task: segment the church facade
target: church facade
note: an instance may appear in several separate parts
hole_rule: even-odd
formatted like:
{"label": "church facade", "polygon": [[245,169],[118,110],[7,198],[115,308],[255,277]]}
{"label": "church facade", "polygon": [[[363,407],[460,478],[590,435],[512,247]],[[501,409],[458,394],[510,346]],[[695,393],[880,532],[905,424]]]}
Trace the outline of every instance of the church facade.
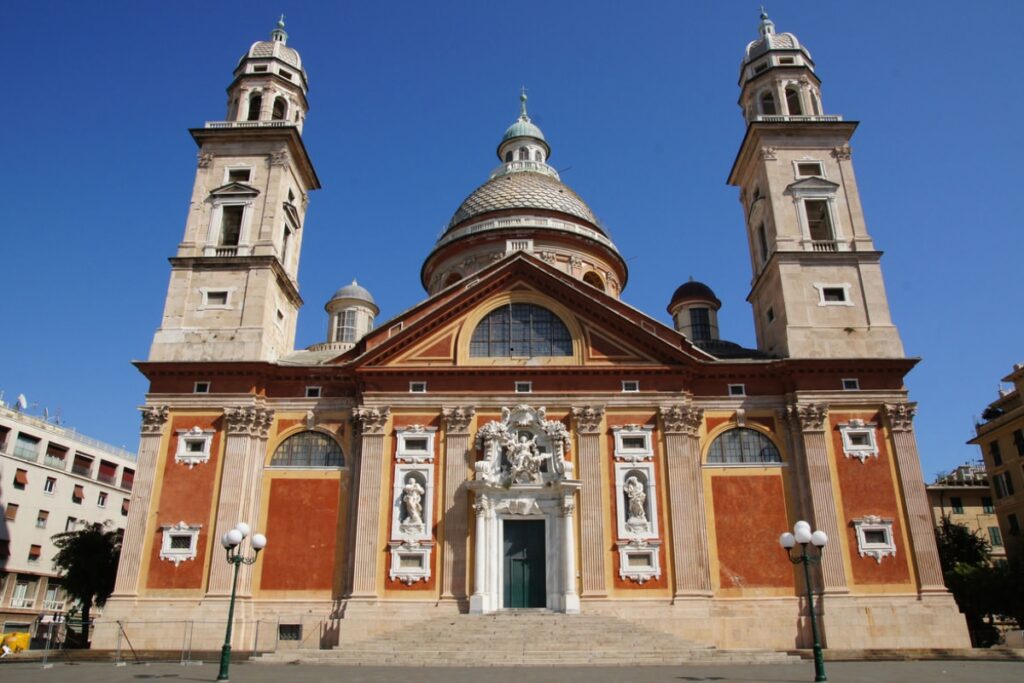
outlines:
{"label": "church facade", "polygon": [[[238,577],[238,615],[350,638],[370,637],[439,615],[484,614],[522,608],[615,615],[717,647],[789,648],[809,645],[803,578],[780,550],[778,536],[803,518],[829,536],[815,580],[826,645],[835,648],[970,646],[964,622],[943,584],[904,379],[912,366],[889,314],[879,257],[861,211],[849,144],[857,124],[826,113],[813,60],[800,41],[762,16],[758,38],[747,46],[740,72],[740,105],[748,126],[728,182],[739,189],[750,252],[757,349],[747,349],[718,337],[716,294],[702,282],[685,282],[670,298],[671,327],[621,301],[628,265],[593,212],[548,163],[553,148],[529,115],[524,94],[519,115],[498,142],[498,168],[463,201],[421,267],[426,299],[380,325],[372,294],[353,281],[327,302],[329,338],[307,349],[293,349],[300,298],[297,276],[307,202],[320,183],[302,140],[308,79],[282,25],[249,49],[233,73],[226,119],[191,131],[200,149],[184,239],[173,257],[163,318],[147,360],[136,364],[151,384],[144,404],[138,467],[116,588],[105,613],[113,620],[223,620],[233,581],[219,538],[241,520],[268,535],[269,545]],[[135,647],[162,647],[168,636],[157,625],[131,636]],[[244,623],[235,630],[237,648],[254,642]]]}

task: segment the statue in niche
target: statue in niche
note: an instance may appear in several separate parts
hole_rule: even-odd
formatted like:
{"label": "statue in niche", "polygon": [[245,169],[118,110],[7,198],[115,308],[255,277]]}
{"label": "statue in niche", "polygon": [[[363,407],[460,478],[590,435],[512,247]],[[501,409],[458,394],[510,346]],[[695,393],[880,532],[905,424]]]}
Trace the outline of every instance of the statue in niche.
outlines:
{"label": "statue in niche", "polygon": [[518,483],[523,477],[528,481],[533,482],[540,479],[540,466],[547,456],[538,450],[535,437],[526,433],[519,433],[518,443],[510,438],[506,445],[508,458],[510,466],[508,484]]}
{"label": "statue in niche", "polygon": [[628,500],[628,518],[627,522],[631,528],[640,528],[645,530],[647,527],[647,519],[645,509],[646,494],[644,484],[635,476],[629,476],[624,485],[624,491]]}
{"label": "statue in niche", "polygon": [[402,499],[406,514],[406,518],[403,523],[403,527],[407,526],[411,527],[423,525],[422,513],[423,509],[422,502],[422,497],[425,492],[424,488],[418,483],[414,477],[409,476],[404,487]]}

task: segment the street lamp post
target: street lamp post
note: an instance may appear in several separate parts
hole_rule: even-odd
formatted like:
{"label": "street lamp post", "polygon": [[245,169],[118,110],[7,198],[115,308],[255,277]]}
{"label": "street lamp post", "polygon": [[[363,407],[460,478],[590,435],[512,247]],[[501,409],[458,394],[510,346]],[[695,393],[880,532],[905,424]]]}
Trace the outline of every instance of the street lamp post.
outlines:
{"label": "street lamp post", "polygon": [[[782,534],[779,540],[780,544],[793,564],[803,564],[807,593],[808,603],[813,639],[813,651],[815,666],[815,681],[827,681],[814,606],[809,565],[820,563],[823,549],[827,542],[827,536],[824,532],[819,530],[812,533],[810,525],[805,521],[798,521],[794,526],[793,533],[786,532]],[[808,543],[819,549],[817,556],[808,555]],[[798,542],[801,547],[800,555],[794,557],[792,550]]]}
{"label": "street lamp post", "polygon": [[241,522],[232,529],[224,534],[221,540],[222,545],[225,549],[227,562],[233,566],[233,575],[228,617],[225,640],[222,650],[219,673],[216,680],[221,681],[229,681],[229,668],[231,648],[233,617],[239,569],[242,564],[249,565],[254,564],[259,553],[267,545],[267,538],[261,534],[253,534],[250,540],[250,544],[254,552],[251,556],[247,557],[243,554],[241,547],[242,541],[249,536],[251,530],[248,524]]}

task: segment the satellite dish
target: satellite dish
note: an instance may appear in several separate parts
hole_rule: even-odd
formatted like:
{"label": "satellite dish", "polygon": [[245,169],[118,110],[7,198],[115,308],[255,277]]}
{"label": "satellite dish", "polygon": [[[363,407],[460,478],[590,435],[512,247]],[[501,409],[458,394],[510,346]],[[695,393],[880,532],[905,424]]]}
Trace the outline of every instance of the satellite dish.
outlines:
{"label": "satellite dish", "polygon": [[27,410],[28,404],[26,396],[23,393],[18,395],[16,402],[16,409],[20,411]]}

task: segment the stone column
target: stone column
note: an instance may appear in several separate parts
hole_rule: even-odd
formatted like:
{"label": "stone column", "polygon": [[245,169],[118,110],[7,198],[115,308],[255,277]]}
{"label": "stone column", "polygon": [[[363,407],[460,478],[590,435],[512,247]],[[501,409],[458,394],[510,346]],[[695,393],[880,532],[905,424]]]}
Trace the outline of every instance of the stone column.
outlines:
{"label": "stone column", "polygon": [[576,573],[574,529],[574,518],[575,502],[571,495],[563,499],[561,506],[561,510],[563,521],[563,539],[562,546],[563,564],[564,612],[569,613],[578,613],[580,609],[579,604],[579,597],[576,586]]}
{"label": "stone column", "polygon": [[[226,437],[215,528],[209,530],[214,539],[207,595],[230,595],[233,576],[233,566],[224,561],[219,540],[222,534],[234,527],[239,522],[247,522],[252,528],[254,533],[266,531],[257,527],[258,522],[261,476],[265,458],[268,433],[273,420],[273,411],[259,406],[226,408],[224,417]],[[239,568],[238,596],[252,596],[252,566],[244,565]],[[245,552],[249,552],[248,543],[244,543]]]}
{"label": "stone column", "polygon": [[140,582],[139,574],[146,536],[150,502],[158,464],[164,426],[169,416],[169,407],[165,406],[143,406],[141,434],[135,476],[129,506],[129,513],[124,535],[114,591],[114,595],[137,595]]}
{"label": "stone column", "polygon": [[466,586],[466,559],[468,534],[467,517],[468,500],[465,484],[469,466],[468,457],[470,446],[470,428],[475,412],[474,407],[454,407],[443,411],[445,422],[445,460],[443,522],[444,544],[441,599],[465,600],[467,595]]}
{"label": "stone column", "polygon": [[895,457],[901,490],[905,503],[910,537],[919,579],[921,592],[946,592],[932,524],[930,511],[912,424],[916,411],[916,404],[912,403],[885,404],[884,411],[893,440]]}
{"label": "stone column", "polygon": [[581,516],[582,579],[582,594],[584,598],[607,598],[605,581],[605,561],[606,551],[604,539],[605,514],[603,508],[603,493],[600,452],[601,426],[605,411],[603,406],[574,407],[572,413],[575,419],[578,442],[578,475],[582,481],[580,494]]}
{"label": "stone column", "polygon": [[674,597],[706,597],[712,595],[703,481],[698,433],[703,422],[703,410],[691,405],[675,405],[660,408],[660,413],[665,436],[675,580]]}
{"label": "stone column", "polygon": [[843,559],[837,507],[833,492],[828,452],[826,442],[827,404],[792,404],[788,411],[792,427],[801,433],[803,439],[795,439],[802,447],[806,469],[806,474],[812,514],[809,521],[814,529],[824,531],[832,542],[827,544],[822,555],[821,570],[824,592],[829,593],[848,593],[848,586]]}
{"label": "stone column", "polygon": [[386,407],[378,408],[361,407],[355,410],[355,417],[360,431],[361,449],[358,500],[358,514],[354,545],[354,569],[352,598],[377,598],[377,580],[380,551],[378,544],[380,521],[381,495],[385,429],[389,419],[390,409]]}
{"label": "stone column", "polygon": [[486,566],[486,518],[488,510],[488,499],[478,492],[476,501],[474,505],[475,516],[474,563],[474,579],[473,592],[470,602],[470,613],[482,614],[487,607],[485,602]]}

